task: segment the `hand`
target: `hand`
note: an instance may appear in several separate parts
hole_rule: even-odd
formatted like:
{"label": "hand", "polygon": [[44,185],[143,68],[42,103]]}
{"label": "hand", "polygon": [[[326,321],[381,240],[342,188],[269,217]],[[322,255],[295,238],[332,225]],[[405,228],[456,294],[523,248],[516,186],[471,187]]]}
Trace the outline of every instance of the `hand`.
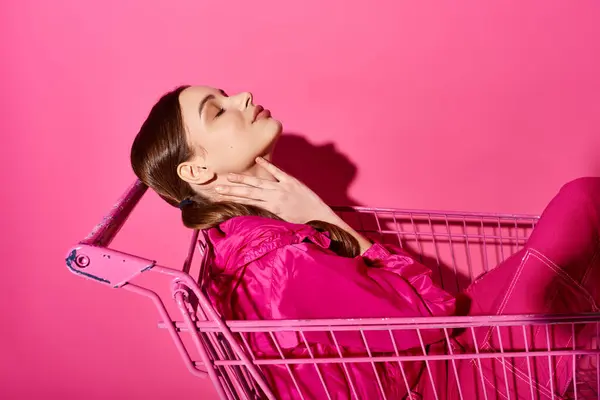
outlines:
{"label": "hand", "polygon": [[223,199],[261,207],[271,212],[286,221],[294,223],[305,223],[312,220],[330,220],[334,214],[330,207],[326,205],[320,197],[300,181],[284,172],[269,162],[259,157],[255,162],[272,176],[274,180],[263,179],[251,176],[236,174],[229,174],[228,180],[236,185],[219,185],[215,189]]}
{"label": "hand", "polygon": [[359,245],[361,254],[371,247],[372,243],[349,225],[342,219],[315,193],[300,181],[284,172],[259,156],[256,160],[258,165],[264,169],[273,177],[274,181],[250,176],[235,174],[229,174],[228,180],[237,185],[219,185],[215,189],[223,199],[259,206],[271,212],[286,221],[294,223],[305,223],[315,219],[333,224],[345,230],[356,239]]}

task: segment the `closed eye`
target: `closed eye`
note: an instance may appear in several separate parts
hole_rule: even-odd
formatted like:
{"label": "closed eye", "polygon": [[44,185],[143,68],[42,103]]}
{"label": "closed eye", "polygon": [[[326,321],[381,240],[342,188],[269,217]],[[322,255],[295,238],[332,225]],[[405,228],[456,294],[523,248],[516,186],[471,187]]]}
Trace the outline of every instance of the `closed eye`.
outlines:
{"label": "closed eye", "polygon": [[216,112],[215,118],[216,118],[223,114],[226,111],[222,108],[221,107],[217,113]]}

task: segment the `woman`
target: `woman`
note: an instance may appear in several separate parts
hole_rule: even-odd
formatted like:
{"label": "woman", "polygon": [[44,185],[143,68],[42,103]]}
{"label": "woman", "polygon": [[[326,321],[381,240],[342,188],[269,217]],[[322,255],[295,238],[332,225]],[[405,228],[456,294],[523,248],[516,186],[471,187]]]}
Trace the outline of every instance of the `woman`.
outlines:
{"label": "woman", "polygon": [[[337,216],[314,192],[269,163],[282,127],[280,122],[272,118],[269,111],[255,105],[249,92],[230,96],[212,87],[181,87],[163,96],[153,108],[132,145],[131,162],[136,175],[170,204],[180,208],[185,227],[206,229],[212,251],[209,296],[224,319],[289,319],[445,316],[457,314],[456,298],[432,283],[429,270],[400,249],[368,241]],[[598,267],[600,212],[600,178],[584,178],[568,183],[550,203],[525,248],[471,285],[466,293],[472,304],[470,315],[517,314],[542,314],[552,312],[581,312],[598,311]],[[404,377],[396,362],[377,367],[388,399],[402,398],[410,392],[419,393],[425,398],[458,398],[457,381],[468,398],[505,398],[531,398],[530,371],[520,360],[509,363],[510,382],[504,382],[504,370],[487,361],[480,366],[470,362],[458,362],[456,380],[446,365],[432,367],[436,387],[427,379],[421,362],[405,363]],[[323,365],[321,372],[332,398],[349,398],[354,392],[361,400],[382,398],[371,365],[358,363],[348,365],[349,380],[341,366]],[[265,367],[265,375],[280,398],[299,399],[298,389],[308,399],[326,398],[320,379],[313,367],[294,366],[295,384],[284,367]],[[567,357],[556,357],[552,362],[554,379],[550,379],[547,360],[533,360],[537,397],[550,398],[552,391],[564,394],[572,378]],[[308,348],[294,333],[277,334],[278,344],[288,357],[303,357],[310,350],[320,356],[338,353],[330,338],[307,334]],[[480,329],[475,336],[462,334],[453,339],[452,352],[469,351],[475,339],[479,348],[496,348],[498,338],[488,329]],[[420,350],[420,338],[413,332],[397,332],[394,338],[399,350],[408,353]],[[254,352],[277,357],[279,351],[267,337],[255,335],[248,339]],[[395,352],[388,335],[372,332],[366,337],[373,352]],[[346,354],[364,354],[362,338],[348,333],[337,337]],[[433,351],[445,351],[443,330],[426,330],[421,338]],[[555,348],[569,348],[571,333],[558,330],[553,337]],[[503,350],[520,348],[524,344],[506,339]],[[535,333],[529,348],[546,346]],[[577,341],[591,341],[586,332],[577,331]],[[478,368],[485,378],[483,385],[473,372]]]}

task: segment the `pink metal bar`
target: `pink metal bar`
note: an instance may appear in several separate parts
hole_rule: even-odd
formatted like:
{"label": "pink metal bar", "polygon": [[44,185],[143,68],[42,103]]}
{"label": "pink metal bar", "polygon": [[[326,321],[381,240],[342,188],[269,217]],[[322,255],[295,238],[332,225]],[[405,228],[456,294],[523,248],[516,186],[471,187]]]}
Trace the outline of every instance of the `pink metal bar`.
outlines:
{"label": "pink metal bar", "polygon": [[495,229],[497,229],[499,238],[499,244],[497,248],[500,252],[500,260],[503,261],[504,259],[504,246],[505,240],[503,236],[502,228],[502,222],[500,218],[497,218],[496,225]]}
{"label": "pink metal bar", "polygon": [[[399,361],[398,364],[401,370],[401,374],[404,382],[407,393],[411,393],[411,388],[408,382],[404,368],[402,362]],[[390,328],[389,332],[395,355],[398,357],[400,356],[398,349],[398,347],[392,330]],[[410,396],[412,400],[412,393]]]}
{"label": "pink metal bar", "polygon": [[488,219],[502,218],[503,220],[514,219],[523,220],[528,222],[532,219],[537,219],[537,216],[522,214],[500,213],[471,212],[461,211],[422,210],[418,209],[408,209],[376,207],[354,206],[337,206],[332,208],[339,211],[354,213],[365,213],[370,214],[376,211],[380,213],[391,213],[395,212],[408,215],[413,214],[416,216],[421,216],[434,215],[439,216],[446,215],[450,217],[469,217],[475,219]]}
{"label": "pink metal bar", "polygon": [[485,230],[484,222],[482,219],[481,223],[481,227],[483,242],[483,251],[484,261],[483,263],[485,267],[485,272],[489,271],[490,264],[488,258],[488,251],[487,247],[488,241],[492,240],[493,238],[486,237]]}
{"label": "pink metal bar", "polygon": [[[376,378],[377,383],[379,388],[379,391],[384,400],[387,400],[387,397],[377,370],[375,363],[371,360],[371,365]],[[363,330],[359,330],[362,341],[365,346],[369,359],[373,360],[373,356],[369,346]]]}
{"label": "pink metal bar", "polygon": [[[429,363],[447,362],[457,379],[457,363],[462,360],[474,362],[483,388],[487,386],[482,372],[482,361],[501,362],[506,392],[510,396],[508,385],[512,359],[526,359],[530,395],[534,397],[537,386],[547,382],[534,382],[532,361],[548,361],[548,367],[552,369],[552,358],[563,357],[573,361],[570,398],[586,400],[591,392],[596,399],[600,390],[600,368],[582,372],[578,360],[584,358],[600,360],[597,344],[590,348],[578,348],[575,343],[565,348],[555,347],[550,340],[550,329],[561,325],[592,324],[600,331],[600,313],[569,315],[518,315],[465,317],[399,318],[262,321],[224,321],[210,302],[204,290],[210,268],[205,231],[193,231],[190,245],[181,271],[160,266],[150,259],[107,248],[144,194],[146,187],[136,180],[104,218],[86,238],[69,250],[66,260],[68,268],[77,275],[150,298],[162,319],[158,326],[167,329],[186,366],[197,377],[210,377],[221,399],[275,399],[276,395],[263,375],[264,368],[275,366],[286,367],[299,394],[302,384],[293,373],[293,365],[308,364],[315,368],[327,397],[331,398],[320,364],[339,364],[345,372],[353,398],[359,398],[347,366],[356,363],[369,363],[377,376],[373,383],[385,399],[384,385],[378,372],[379,363],[395,363],[399,366],[408,398],[420,398],[419,394],[412,392],[404,366],[411,362],[425,362],[427,379],[434,383]],[[400,246],[406,243],[426,259],[434,259],[437,266],[446,265],[452,267],[452,276],[442,276],[442,284],[459,289],[458,273],[465,273],[473,280],[475,273],[493,268],[488,258],[500,261],[523,246],[538,217],[524,215],[360,207],[335,207],[336,211],[357,217],[361,232],[367,235],[395,235]],[[475,328],[484,328],[497,331],[500,349],[479,346],[477,342],[470,351],[454,352],[450,332],[454,329],[469,329],[475,341]],[[173,290],[171,298],[163,299],[155,292],[133,282],[141,273],[157,274],[170,279]],[[338,357],[316,358],[306,337],[309,331],[330,334]],[[301,358],[290,358],[278,342],[276,333],[285,331],[298,333],[309,352]],[[422,335],[423,329],[443,329],[448,352],[444,354],[427,354]],[[366,354],[348,356],[335,336],[341,332],[355,332],[362,336]],[[413,331],[419,336],[422,354],[400,353],[393,331]],[[365,332],[386,330],[391,336],[393,353],[372,353]],[[523,350],[507,351],[500,332],[503,327],[521,327],[525,342]],[[272,338],[278,353],[272,357],[256,356],[251,346],[252,336],[263,333]],[[540,349],[531,347],[527,335],[527,328],[540,324],[546,328],[547,347]],[[550,380],[543,390],[554,397],[564,395],[554,381],[554,371],[550,369]],[[191,343],[201,359],[194,361],[182,339],[182,335],[191,335]],[[201,265],[198,281],[189,276],[194,258]],[[166,301],[175,303],[181,317],[174,319],[165,306]],[[471,393],[457,380],[459,397],[468,400]],[[432,397],[441,398],[445,395],[435,391]],[[466,269],[459,270],[466,258]],[[484,388],[483,393],[486,400],[489,393]]]}
{"label": "pink metal bar", "polygon": [[471,280],[475,279],[474,278],[473,266],[471,258],[471,249],[469,241],[469,235],[467,235],[468,230],[467,226],[467,222],[465,217],[464,217],[460,220],[462,220],[463,234],[464,234],[466,249],[465,247],[466,255],[466,262],[468,270],[468,275]]}
{"label": "pink metal bar", "polygon": [[[530,388],[530,392],[531,398],[534,398],[534,388],[532,374],[531,363],[531,359],[530,357],[526,357],[528,373],[528,376]],[[522,329],[525,345],[525,350],[528,354],[529,352],[529,341],[527,337],[526,327],[522,325]]]}
{"label": "pink metal bar", "polygon": [[[596,394],[600,395],[600,350],[596,356]],[[600,323],[596,323],[596,338],[599,338],[598,339],[595,345],[595,349],[599,351],[600,343]]]}
{"label": "pink metal bar", "polygon": [[[299,329],[306,331],[323,331],[333,328],[337,331],[355,331],[359,329],[376,331],[393,329],[398,330],[432,329],[481,327],[508,326],[527,326],[544,324],[553,325],[576,323],[597,323],[600,319],[600,313],[583,313],[572,315],[506,315],[476,316],[397,318],[332,319],[308,320],[256,320],[248,321],[244,320],[228,321],[227,325],[231,332],[266,332],[270,331],[277,332]],[[219,326],[214,322],[198,322],[197,327],[202,330],[213,331]]]}
{"label": "pink metal bar", "polygon": [[[198,335],[192,335],[192,338],[197,349],[201,356],[202,361],[205,366],[207,366],[207,372],[212,381],[216,381],[219,379],[215,370],[212,366],[212,363]],[[184,297],[182,291],[177,291],[174,296],[176,301],[180,306],[180,311],[184,319],[187,326],[190,330],[194,329],[193,326],[193,322],[188,314],[185,304],[188,299]],[[219,385],[216,389],[219,396],[222,400],[227,400],[228,398],[225,393],[221,385]]]}
{"label": "pink metal bar", "polygon": [[[477,363],[478,367],[477,372],[478,370],[478,375],[480,379],[480,383],[483,389],[484,388],[486,387],[483,375],[482,368],[481,358],[476,358]],[[479,345],[476,338],[475,332],[473,327],[469,328],[469,330],[470,330],[473,342],[475,345],[475,351],[478,356],[480,352]],[[488,391],[484,389],[483,391],[484,395],[484,400],[488,400],[487,392]]]}
{"label": "pink metal bar", "polygon": [[315,358],[308,342],[306,339],[304,332],[301,329],[299,332],[303,341],[304,345],[305,345],[311,360],[312,360],[316,371],[320,381],[326,393],[328,400],[331,400],[331,397],[328,391],[328,390],[318,363],[314,363]]}
{"label": "pink metal bar", "polygon": [[417,230],[413,215],[411,213],[410,216],[410,220],[418,247],[419,255],[422,259],[423,254],[423,250],[421,241],[419,236],[419,232]]}
{"label": "pink metal bar", "polygon": [[399,223],[397,220],[396,215],[397,214],[393,213],[393,223],[396,231],[395,233],[399,247],[402,248],[404,247],[403,244],[401,236],[398,227],[399,227]]}
{"label": "pink metal bar", "polygon": [[[437,391],[435,387],[435,381],[432,374],[430,363],[430,361],[434,361],[435,359],[427,355],[427,351],[422,336],[421,329],[416,329],[421,347],[422,353],[423,351],[423,356],[417,356],[418,361],[423,361],[425,362],[429,380],[432,386],[432,390],[434,395],[435,400],[439,399]],[[405,357],[400,357],[403,358]]]}
{"label": "pink metal bar", "polygon": [[446,216],[445,220],[445,224],[448,236],[448,244],[450,249],[451,257],[451,261],[454,274],[456,287],[457,291],[461,289],[460,287],[459,278],[460,273],[457,269],[457,265],[456,258],[454,252],[454,247],[452,239],[451,229],[450,227],[448,218]]}
{"label": "pink metal bar", "polygon": [[140,274],[154,268],[155,261],[148,260],[114,250],[82,244],[75,247],[69,251],[66,260],[67,266],[71,272],[86,278],[117,288],[122,286]]}
{"label": "pink metal bar", "polygon": [[[359,400],[354,383],[351,376],[345,363],[342,364],[342,365],[345,375],[348,380],[353,396],[354,399]],[[330,331],[331,336],[337,351],[340,358],[343,358],[343,356],[341,348],[335,335],[334,331],[330,330],[329,333]]]}
{"label": "pink metal bar", "polygon": [[[278,358],[272,359],[256,359],[254,364],[259,366],[274,365],[282,366],[289,365],[299,365],[355,363],[382,363],[391,362],[395,363],[400,362],[422,361],[427,363],[431,361],[466,360],[486,359],[521,358],[532,357],[541,358],[551,356],[578,356],[589,355],[598,356],[600,352],[592,350],[583,350],[579,351],[567,350],[554,350],[550,352],[546,351],[538,351],[528,353],[524,351],[517,351],[509,353],[503,355],[499,353],[480,353],[476,355],[471,353],[448,355],[436,355],[428,354],[417,356],[372,356],[371,358],[363,356],[357,356],[340,358],[336,357],[311,358],[286,358],[284,361]],[[238,360],[229,360],[225,361],[215,361],[214,365],[243,365],[243,362]]]}
{"label": "pink metal bar", "polygon": [[[304,400],[304,396],[289,364],[286,364],[286,368],[301,399],[302,400]],[[280,346],[273,333],[274,332],[269,332],[271,340],[272,340],[275,345],[276,348],[278,353],[282,360],[285,360],[285,356]]]}
{"label": "pink metal bar", "polygon": [[[174,328],[174,324],[171,322],[165,324],[176,347],[182,357],[187,368],[194,375],[203,378],[207,377],[207,372],[203,370],[198,369],[192,360],[180,337]],[[122,288],[131,292],[138,294],[148,298],[154,303],[163,321],[172,321],[172,319],[169,315],[160,297],[153,291],[134,285],[130,284],[125,286]]]}
{"label": "pink metal bar", "polygon": [[[573,367],[572,371],[573,375],[573,384],[574,388],[577,388],[577,372],[576,365],[577,361],[575,356],[573,356]],[[572,346],[573,350],[576,350],[577,343],[576,342],[575,328],[575,324],[571,324],[571,328],[572,341],[573,345]],[[573,400],[578,400],[578,391],[574,389],[574,395],[575,399]]]}
{"label": "pink metal bar", "polygon": [[108,246],[122,227],[133,210],[141,198],[147,190],[147,186],[137,179],[118,200],[111,210],[81,243],[104,247]]}
{"label": "pink metal bar", "polygon": [[[250,346],[244,334],[240,333],[239,335],[243,344],[244,344],[244,350],[249,354],[252,361],[256,360],[255,359],[255,356],[252,351]],[[257,383],[253,380],[246,369],[243,369],[243,373],[244,377],[251,387],[253,391],[257,392],[259,387],[258,387]]]}
{"label": "pink metal bar", "polygon": [[265,396],[270,400],[274,400],[275,398],[268,385],[257,369],[255,365],[251,363],[249,358],[243,350],[240,344],[235,339],[232,332],[218,314],[209,302],[207,298],[199,289],[198,285],[189,275],[182,272],[162,267],[155,267],[154,271],[177,278],[192,291],[198,300],[200,305],[205,311],[207,317],[216,323],[218,327],[237,357],[241,359],[247,367],[251,375],[256,381],[264,392]]}
{"label": "pink metal bar", "polygon": [[553,398],[555,397],[553,371],[551,359],[552,355],[551,349],[552,349],[550,338],[549,330],[549,326],[547,324],[545,327],[546,337],[548,348],[548,350],[550,354],[548,354],[548,365],[550,378],[549,380],[551,389],[552,397]]}
{"label": "pink metal bar", "polygon": [[[456,361],[454,359],[450,359],[451,362],[457,385],[459,396],[461,400],[463,400],[464,399],[460,382],[456,365]],[[444,334],[446,339],[446,343],[448,344],[449,355],[452,356],[454,355],[451,341],[450,337],[448,333],[448,329],[444,327]]]}
{"label": "pink metal bar", "polygon": [[183,267],[182,271],[187,274],[189,274],[192,262],[196,251],[196,247],[198,242],[199,231],[198,230],[194,230],[192,234],[192,238],[188,249],[188,253],[185,261]]}
{"label": "pink metal bar", "polygon": [[506,395],[508,398],[508,400],[510,400],[510,393],[508,376],[506,362],[504,355],[505,354],[503,346],[502,336],[501,334],[500,327],[496,325],[496,330],[500,347],[500,354],[502,355],[500,358],[503,370],[504,379],[506,391]]}
{"label": "pink metal bar", "polygon": [[515,248],[514,251],[517,251],[519,248],[520,241],[519,234],[519,228],[517,220],[515,219],[514,223],[515,235],[515,240],[516,242],[514,248]]}

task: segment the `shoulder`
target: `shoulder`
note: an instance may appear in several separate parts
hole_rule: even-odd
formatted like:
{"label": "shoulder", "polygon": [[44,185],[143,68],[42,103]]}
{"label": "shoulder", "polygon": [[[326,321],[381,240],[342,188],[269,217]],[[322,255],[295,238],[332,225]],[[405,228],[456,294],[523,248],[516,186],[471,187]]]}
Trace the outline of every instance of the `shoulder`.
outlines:
{"label": "shoulder", "polygon": [[232,218],[207,231],[207,237],[213,249],[216,263],[227,268],[238,268],[260,258],[269,253],[290,245],[301,243],[307,240],[316,244],[322,248],[329,248],[330,240],[328,234],[320,232],[310,226],[303,224],[296,224],[280,220],[256,216],[241,216]]}
{"label": "shoulder", "polygon": [[292,232],[306,226],[306,225],[293,224],[282,220],[278,220],[270,218],[258,216],[238,216],[221,223],[217,228],[226,235],[255,236],[262,234],[285,234],[288,232]]}

